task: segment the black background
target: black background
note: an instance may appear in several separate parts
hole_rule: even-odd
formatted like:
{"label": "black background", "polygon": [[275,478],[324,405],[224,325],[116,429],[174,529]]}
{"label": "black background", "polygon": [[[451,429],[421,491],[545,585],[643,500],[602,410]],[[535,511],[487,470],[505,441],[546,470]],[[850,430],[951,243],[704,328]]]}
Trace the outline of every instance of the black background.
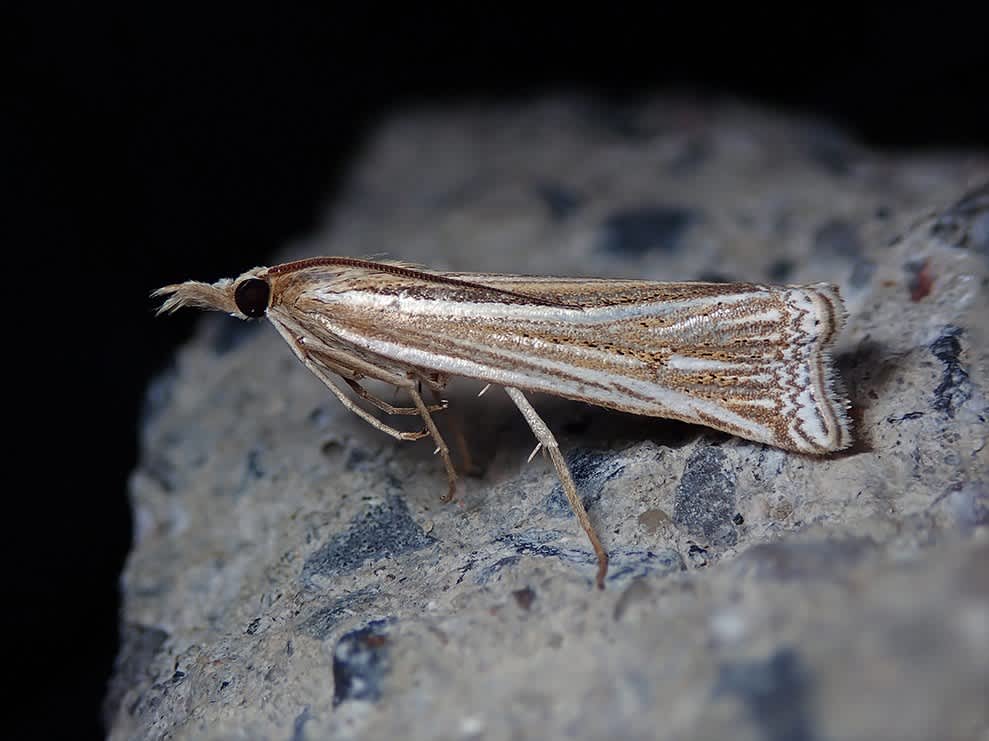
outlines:
{"label": "black background", "polygon": [[125,483],[138,455],[136,434],[143,389],[193,327],[193,312],[154,322],[148,290],[188,276],[212,280],[263,262],[268,253],[312,229],[374,122],[405,105],[465,100],[515,99],[571,89],[626,101],[659,90],[731,95],[786,110],[816,113],[848,127],[870,146],[902,149],[987,148],[985,25],[963,6],[938,5],[835,10],[832,4],[796,4],[775,10],[751,4],[726,15],[714,5],[635,12],[611,8],[476,6],[467,11],[357,10],[357,4],[306,6],[132,4],[94,8],[78,5],[23,5],[5,13],[3,49],[13,53],[14,86],[4,105],[4,179],[10,181],[7,258],[28,267],[8,287],[29,290],[27,298],[7,293],[8,326],[29,336],[7,346],[8,363],[42,387],[36,392],[14,390],[7,407],[32,402],[15,420],[39,466],[8,458],[6,565],[15,582],[3,598],[5,669],[25,697],[8,709],[17,736],[86,738],[101,735],[99,708],[117,644],[118,577],[131,535]]}

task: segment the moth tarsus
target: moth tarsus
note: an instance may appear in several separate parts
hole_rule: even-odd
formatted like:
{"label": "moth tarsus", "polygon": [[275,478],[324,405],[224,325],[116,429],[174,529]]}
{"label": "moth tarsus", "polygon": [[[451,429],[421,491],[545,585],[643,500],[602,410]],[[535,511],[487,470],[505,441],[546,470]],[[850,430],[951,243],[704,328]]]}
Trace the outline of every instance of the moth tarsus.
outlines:
{"label": "moth tarsus", "polygon": [[[192,281],[159,288],[153,295],[167,297],[158,313],[189,306],[224,311],[242,319],[266,317],[305,366],[352,412],[383,432],[403,441],[431,437],[448,477],[447,501],[455,497],[457,476],[447,446],[431,415],[448,407],[439,394],[452,376],[465,377],[484,383],[480,396],[493,384],[503,386],[531,428],[540,448],[549,454],[568,500],[598,557],[597,585],[603,587],[609,559],[588,517],[555,437],[526,398],[524,391],[541,392],[626,412],[692,422],[797,453],[822,455],[848,447],[852,441],[847,402],[829,353],[846,315],[837,288],[829,284],[779,286],[749,283],[669,282],[438,272],[395,262],[342,257],[320,257],[251,270],[236,278],[209,284]],[[371,394],[359,382],[365,378],[384,382],[409,395],[412,406],[395,406]],[[410,433],[391,426],[357,403],[360,399],[386,415],[419,416],[424,428]],[[339,377],[357,398],[350,397],[333,379]],[[421,395],[425,386],[436,403],[427,405]]]}

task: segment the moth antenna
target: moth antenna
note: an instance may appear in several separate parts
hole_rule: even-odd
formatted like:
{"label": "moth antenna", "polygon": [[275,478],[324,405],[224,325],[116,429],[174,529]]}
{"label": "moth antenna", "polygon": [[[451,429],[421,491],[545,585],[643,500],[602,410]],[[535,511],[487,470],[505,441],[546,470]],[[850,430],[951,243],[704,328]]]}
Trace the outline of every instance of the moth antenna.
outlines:
{"label": "moth antenna", "polygon": [[212,284],[195,281],[187,281],[182,283],[165,286],[152,292],[151,297],[156,298],[164,296],[168,297],[157,310],[157,315],[174,312],[183,307],[189,307],[222,311],[240,316],[232,295],[233,280],[225,279]]}

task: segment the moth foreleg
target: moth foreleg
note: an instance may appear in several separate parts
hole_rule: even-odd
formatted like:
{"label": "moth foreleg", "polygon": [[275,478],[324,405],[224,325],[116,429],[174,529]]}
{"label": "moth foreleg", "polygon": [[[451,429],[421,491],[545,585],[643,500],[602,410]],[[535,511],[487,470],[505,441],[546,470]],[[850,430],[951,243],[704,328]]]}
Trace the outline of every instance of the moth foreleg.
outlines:
{"label": "moth foreleg", "polygon": [[[419,409],[415,407],[397,407],[390,404],[373,395],[364,388],[361,384],[354,380],[346,377],[342,377],[345,382],[363,399],[369,402],[387,414],[398,415],[420,415]],[[430,412],[441,411],[447,408],[446,402],[440,402],[426,407]]]}
{"label": "moth foreleg", "polygon": [[343,391],[323,369],[306,354],[304,349],[296,353],[303,363],[337,398],[346,408],[375,428],[384,432],[399,440],[418,440],[431,434],[428,429],[415,431],[402,431],[387,425],[369,412],[361,407]]}
{"label": "moth foreleg", "polygon": [[521,391],[512,387],[505,387],[506,392],[516,405],[529,425],[537,440],[548,453],[555,467],[565,495],[569,503],[592,545],[598,560],[598,569],[596,579],[597,586],[603,589],[608,566],[608,554],[604,549],[581,500],[565,459],[553,434]]}

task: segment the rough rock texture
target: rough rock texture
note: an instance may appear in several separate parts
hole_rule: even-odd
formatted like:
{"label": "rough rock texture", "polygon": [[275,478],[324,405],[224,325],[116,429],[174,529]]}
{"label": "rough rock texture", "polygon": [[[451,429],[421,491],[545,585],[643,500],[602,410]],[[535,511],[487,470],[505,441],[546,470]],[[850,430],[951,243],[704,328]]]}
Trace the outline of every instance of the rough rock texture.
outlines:
{"label": "rough rock texture", "polygon": [[545,460],[523,463],[534,441],[505,395],[462,381],[450,393],[480,474],[465,480],[465,505],[440,505],[446,479],[429,443],[398,443],[345,412],[291,354],[269,326],[213,316],[151,391],[143,433],[143,460],[132,481],[137,538],[123,578],[125,640],[106,706],[112,738],[229,739],[405,738],[840,739],[972,739],[989,733],[989,474],[987,381],[989,308],[989,162],[975,154],[892,155],[869,152],[833,128],[733,106],[662,100],[622,110],[566,99],[513,109],[425,112],[396,119],[374,137],[326,231],[274,260],[306,254],[386,254],[437,268],[680,279],[712,278],[839,283],[851,314],[837,360],[853,401],[858,443],[827,461],[798,456],[679,423],[628,416],[540,396],[533,401],[557,434],[613,563],[605,592],[593,590],[594,558]]}

